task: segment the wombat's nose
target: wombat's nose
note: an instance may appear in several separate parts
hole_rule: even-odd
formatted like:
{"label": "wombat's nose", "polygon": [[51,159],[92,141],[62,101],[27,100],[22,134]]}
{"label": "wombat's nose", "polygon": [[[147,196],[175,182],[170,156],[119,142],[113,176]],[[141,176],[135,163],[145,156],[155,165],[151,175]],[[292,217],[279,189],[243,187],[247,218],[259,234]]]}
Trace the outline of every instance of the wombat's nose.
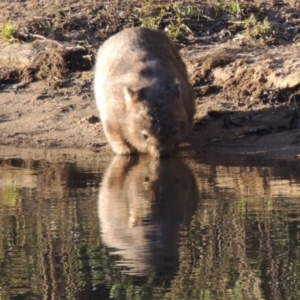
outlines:
{"label": "wombat's nose", "polygon": [[174,149],[163,147],[158,147],[160,148],[155,148],[151,149],[150,153],[153,157],[157,157],[157,158],[165,156],[168,156],[172,154],[173,150]]}

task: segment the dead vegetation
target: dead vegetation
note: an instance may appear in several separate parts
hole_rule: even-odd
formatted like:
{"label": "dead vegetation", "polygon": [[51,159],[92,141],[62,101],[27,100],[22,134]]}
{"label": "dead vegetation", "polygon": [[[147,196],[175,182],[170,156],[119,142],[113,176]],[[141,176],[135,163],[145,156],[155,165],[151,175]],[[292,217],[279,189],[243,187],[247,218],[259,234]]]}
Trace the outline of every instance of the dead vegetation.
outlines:
{"label": "dead vegetation", "polygon": [[[197,1],[162,1],[145,0],[141,1],[103,1],[99,3],[92,2],[83,4],[72,1],[62,5],[60,1],[53,3],[26,1],[19,8],[17,13],[2,5],[2,20],[0,24],[2,35],[2,39],[10,42],[23,41],[31,41],[40,37],[58,41],[83,45],[91,51],[104,39],[126,27],[141,26],[161,29],[167,31],[173,39],[182,43],[192,43],[204,40],[210,42],[223,42],[227,40],[233,40],[241,42],[261,42],[270,44],[279,43],[283,41],[291,42],[298,37],[299,13],[292,9],[283,12],[280,7],[256,1],[250,3],[244,1],[234,0],[230,1],[226,0],[221,1],[213,0],[207,2]],[[31,14],[27,17],[28,9]]]}
{"label": "dead vegetation", "polygon": [[[32,80],[44,78],[43,73],[51,74],[50,69],[56,69],[52,75],[60,77],[71,71],[81,71],[91,69],[94,63],[94,55],[99,45],[111,35],[127,27],[142,26],[165,30],[176,41],[181,44],[210,43],[223,43],[230,40],[240,44],[275,45],[283,43],[291,43],[299,38],[300,15],[297,11],[292,9],[284,12],[277,7],[271,6],[257,2],[251,3],[236,0],[228,1],[217,1],[213,0],[205,3],[197,1],[160,1],[145,0],[141,1],[131,1],[91,3],[83,3],[72,1],[62,5],[59,0],[53,3],[29,1],[0,4],[1,14],[0,23],[2,43],[29,43],[35,41],[48,43],[49,53],[45,54],[46,58],[36,59],[46,62],[32,67],[30,73],[38,75],[32,76]],[[22,74],[7,76],[1,69],[0,78],[5,82],[9,82],[11,77],[13,81],[22,79]],[[56,52],[53,56],[50,52]]]}
{"label": "dead vegetation", "polygon": [[57,0],[53,3],[28,1],[0,4],[0,43],[4,48],[6,44],[18,43],[33,44],[28,48],[42,49],[42,54],[35,51],[36,56],[32,65],[27,69],[16,68],[12,69],[2,61],[0,69],[0,79],[2,83],[39,80],[49,76],[61,78],[70,72],[91,70],[94,63],[94,57],[96,50],[103,41],[111,35],[127,27],[141,26],[165,30],[178,44],[185,45],[224,43],[229,41],[241,45],[269,46],[293,43],[299,39],[300,13],[291,7],[289,9],[272,6],[256,1],[251,3],[237,0],[227,1],[218,1],[214,0],[206,2],[196,1],[162,1],[144,0],[143,1],[95,2],[85,3],[70,1],[66,5]]}

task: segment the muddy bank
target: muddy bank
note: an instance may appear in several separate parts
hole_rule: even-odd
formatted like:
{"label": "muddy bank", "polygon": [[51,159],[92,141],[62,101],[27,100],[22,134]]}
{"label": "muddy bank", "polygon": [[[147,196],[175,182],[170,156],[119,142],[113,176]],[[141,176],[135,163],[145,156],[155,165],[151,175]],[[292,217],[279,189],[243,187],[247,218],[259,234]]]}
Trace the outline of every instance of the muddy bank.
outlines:
{"label": "muddy bank", "polygon": [[[299,105],[300,101],[300,64],[299,43],[296,33],[292,39],[278,39],[273,43],[257,44],[241,43],[232,38],[216,40],[214,29],[206,35],[185,43],[178,43],[188,68],[189,75],[195,91],[197,107],[194,129],[189,142],[181,147],[181,151],[188,151],[194,154],[211,153],[256,153],[276,156],[299,157],[300,129]],[[10,44],[0,40],[0,144],[23,148],[86,148],[105,154],[112,154],[101,129],[92,89],[94,53],[101,42],[96,39],[92,45],[95,28],[89,33],[89,47],[80,42],[84,39],[75,25],[71,38],[53,36],[43,28],[42,32],[30,33],[28,40]],[[287,5],[278,9],[272,16],[281,24],[285,14],[300,22],[300,14],[296,15],[296,10]],[[12,9],[16,9],[23,4],[15,2],[2,9],[11,14],[11,19],[18,20]],[[88,29],[95,16],[95,12],[80,23],[81,28]],[[81,7],[79,2],[75,7],[74,13]],[[298,32],[298,21],[292,27]],[[34,22],[27,12],[28,22]],[[25,1],[28,6],[32,1]]]}

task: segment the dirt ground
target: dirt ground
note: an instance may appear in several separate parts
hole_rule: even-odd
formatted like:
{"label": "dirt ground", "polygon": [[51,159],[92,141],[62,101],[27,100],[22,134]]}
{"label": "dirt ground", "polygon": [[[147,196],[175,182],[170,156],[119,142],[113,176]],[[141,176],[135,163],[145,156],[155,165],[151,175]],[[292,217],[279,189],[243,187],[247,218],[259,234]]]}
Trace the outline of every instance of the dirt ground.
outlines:
{"label": "dirt ground", "polygon": [[[188,68],[191,81],[195,91],[197,107],[194,129],[189,143],[181,147],[183,151],[191,151],[195,154],[208,153],[243,153],[296,158],[300,159],[300,118],[299,114],[300,96],[300,10],[297,2],[273,1],[271,4],[255,3],[277,27],[276,34],[254,42],[239,39],[239,29],[232,29],[232,22],[218,16],[198,18],[193,29],[194,34],[192,38],[177,41]],[[17,24],[19,32],[18,37],[13,44],[0,39],[0,144],[24,148],[87,148],[105,154],[111,152],[103,134],[94,99],[92,86],[95,51],[107,37],[100,34],[110,30],[117,31],[122,28],[112,23],[113,16],[100,19],[96,17],[100,10],[106,10],[110,7],[90,1],[67,1],[62,4],[58,1],[49,5],[48,1],[22,0],[18,1],[0,1],[0,27],[9,22]]]}

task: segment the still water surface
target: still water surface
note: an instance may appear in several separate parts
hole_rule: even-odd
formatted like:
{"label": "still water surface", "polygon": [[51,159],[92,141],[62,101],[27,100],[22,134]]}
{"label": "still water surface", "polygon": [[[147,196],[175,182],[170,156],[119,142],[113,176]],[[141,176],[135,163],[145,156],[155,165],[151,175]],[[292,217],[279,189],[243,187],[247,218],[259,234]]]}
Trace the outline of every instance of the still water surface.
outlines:
{"label": "still water surface", "polygon": [[208,156],[196,158],[172,158],[155,161],[144,158],[101,157],[96,153],[77,151],[36,151],[2,148],[0,150],[0,299],[203,299],[300,299],[300,162],[240,156]]}

